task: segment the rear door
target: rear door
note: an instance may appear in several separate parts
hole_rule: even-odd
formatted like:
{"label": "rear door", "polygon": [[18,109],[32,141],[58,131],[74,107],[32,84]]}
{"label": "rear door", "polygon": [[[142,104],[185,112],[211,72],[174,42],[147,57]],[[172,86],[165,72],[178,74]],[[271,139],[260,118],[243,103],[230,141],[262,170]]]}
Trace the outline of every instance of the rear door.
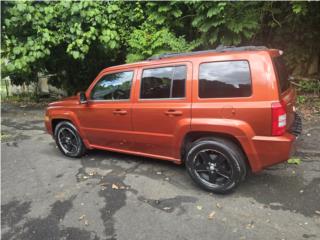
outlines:
{"label": "rear door", "polygon": [[139,69],[135,94],[135,99],[132,111],[133,126],[135,142],[135,151],[142,152],[155,156],[159,156],[179,159],[180,156],[176,141],[182,128],[190,128],[191,118],[191,92],[192,64],[188,62],[181,62],[165,65],[155,65]]}

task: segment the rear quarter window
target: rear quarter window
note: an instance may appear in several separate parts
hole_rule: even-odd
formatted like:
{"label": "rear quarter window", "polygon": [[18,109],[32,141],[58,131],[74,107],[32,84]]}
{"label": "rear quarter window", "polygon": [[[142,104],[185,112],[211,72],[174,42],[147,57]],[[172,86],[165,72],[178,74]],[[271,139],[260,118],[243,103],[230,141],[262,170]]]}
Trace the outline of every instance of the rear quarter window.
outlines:
{"label": "rear quarter window", "polygon": [[281,92],[282,93],[287,90],[290,86],[289,76],[287,70],[285,63],[282,57],[281,56],[273,58],[273,62],[275,67],[275,69],[279,84]]}
{"label": "rear quarter window", "polygon": [[219,98],[242,97],[247,97],[252,94],[251,79],[249,64],[246,60],[239,61],[233,61],[215,62],[201,63],[199,70],[199,98]]}

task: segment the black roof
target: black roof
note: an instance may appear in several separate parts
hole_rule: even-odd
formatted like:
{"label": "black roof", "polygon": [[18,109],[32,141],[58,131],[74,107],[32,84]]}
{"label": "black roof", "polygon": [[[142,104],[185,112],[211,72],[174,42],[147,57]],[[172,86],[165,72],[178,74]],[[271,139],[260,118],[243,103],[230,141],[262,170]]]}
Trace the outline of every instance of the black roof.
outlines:
{"label": "black roof", "polygon": [[250,51],[263,50],[267,50],[268,48],[264,46],[244,46],[240,47],[228,46],[219,46],[215,49],[207,50],[190,52],[180,53],[167,53],[155,56],[150,57],[146,60],[156,60],[173,57],[185,56],[189,56],[206,53],[217,53],[222,52],[241,51]]}

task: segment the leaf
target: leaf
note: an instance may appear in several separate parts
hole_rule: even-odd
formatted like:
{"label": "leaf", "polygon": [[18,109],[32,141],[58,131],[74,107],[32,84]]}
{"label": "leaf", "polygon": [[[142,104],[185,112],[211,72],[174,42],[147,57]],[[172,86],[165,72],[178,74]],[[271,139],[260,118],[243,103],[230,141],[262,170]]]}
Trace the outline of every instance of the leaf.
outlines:
{"label": "leaf", "polygon": [[18,11],[22,11],[21,12],[25,10],[26,8],[26,4],[22,3],[18,3],[17,6]]}
{"label": "leaf", "polygon": [[172,13],[174,16],[174,17],[178,18],[179,17],[183,14],[181,10],[178,9],[178,10],[172,12]]}
{"label": "leaf", "polygon": [[77,51],[72,51],[72,55],[74,59],[78,59],[80,57],[80,53]]}
{"label": "leaf", "polygon": [[158,9],[159,12],[166,12],[171,8],[169,6],[165,5],[164,6],[160,6]]}
{"label": "leaf", "polygon": [[287,162],[290,164],[295,164],[300,165],[301,163],[301,159],[296,157],[292,157],[294,158],[290,158]]}
{"label": "leaf", "polygon": [[207,18],[208,16],[209,18],[220,13],[222,9],[217,7],[218,6],[213,6],[215,7],[210,8],[207,14]]}
{"label": "leaf", "polygon": [[217,212],[213,211],[208,215],[208,219],[213,219],[216,213]]}
{"label": "leaf", "polygon": [[116,184],[112,184],[112,189],[119,189],[119,188]]}
{"label": "leaf", "polygon": [[16,56],[17,55],[21,52],[21,49],[18,47],[14,47],[16,48],[13,48],[13,52]]}
{"label": "leaf", "polygon": [[116,41],[111,40],[109,43],[110,48],[113,49],[115,48],[117,44]]}

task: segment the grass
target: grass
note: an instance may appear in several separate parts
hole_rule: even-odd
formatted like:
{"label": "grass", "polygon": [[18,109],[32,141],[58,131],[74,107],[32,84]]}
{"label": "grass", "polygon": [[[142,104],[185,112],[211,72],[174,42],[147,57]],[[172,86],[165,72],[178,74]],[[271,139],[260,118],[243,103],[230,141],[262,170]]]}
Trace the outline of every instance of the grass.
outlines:
{"label": "grass", "polygon": [[3,97],[1,98],[1,102],[24,105],[45,105],[49,103],[50,102],[57,100],[57,98],[55,98],[47,96],[42,96],[37,94],[31,93],[23,93],[19,94],[15,94],[11,96],[7,97]]}
{"label": "grass", "polygon": [[302,116],[305,120],[319,120],[320,116],[320,99],[319,95],[315,94],[304,94],[302,95],[298,95],[297,98],[296,107],[297,105],[297,110]]}

